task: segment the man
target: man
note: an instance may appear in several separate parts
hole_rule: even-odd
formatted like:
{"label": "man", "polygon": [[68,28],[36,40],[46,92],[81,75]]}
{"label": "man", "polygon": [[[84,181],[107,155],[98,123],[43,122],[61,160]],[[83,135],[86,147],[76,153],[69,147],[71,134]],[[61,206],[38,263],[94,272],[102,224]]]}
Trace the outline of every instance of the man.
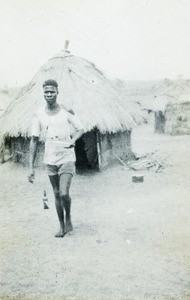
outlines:
{"label": "man", "polygon": [[29,181],[33,182],[35,177],[34,166],[38,141],[40,139],[45,139],[45,149],[44,162],[46,165],[48,175],[54,192],[56,209],[60,225],[60,230],[54,237],[64,237],[65,233],[73,230],[71,219],[71,200],[69,193],[71,182],[75,169],[75,156],[74,147],[76,140],[80,138],[84,132],[82,125],[76,116],[68,112],[57,102],[58,90],[58,85],[56,81],[51,79],[44,82],[43,87],[44,97],[47,105],[36,114],[32,129],[32,136],[30,144],[30,173],[28,177]]}

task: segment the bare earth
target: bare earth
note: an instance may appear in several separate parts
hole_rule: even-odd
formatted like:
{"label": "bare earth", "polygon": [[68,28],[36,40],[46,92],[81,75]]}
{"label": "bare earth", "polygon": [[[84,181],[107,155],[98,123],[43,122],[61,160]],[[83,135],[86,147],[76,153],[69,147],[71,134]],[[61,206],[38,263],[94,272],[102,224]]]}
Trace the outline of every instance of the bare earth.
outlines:
{"label": "bare earth", "polygon": [[[26,167],[8,162],[0,166],[0,234],[1,238],[0,249],[0,299],[126,299],[130,300],[169,299],[190,299],[190,159],[190,136],[175,137],[154,135],[148,126],[143,126],[135,130],[133,137],[133,150],[139,153],[150,152],[157,149],[162,157],[167,157],[169,165],[164,173],[156,173],[152,171],[144,171],[145,179],[143,183],[133,183],[131,177],[136,172],[125,170],[120,164],[100,173],[76,175],[71,188],[73,219],[74,231],[62,239],[55,239],[54,235],[58,228],[58,224],[54,206],[53,194],[44,170],[37,170],[36,180],[33,185],[27,182],[28,171]],[[43,210],[42,196],[45,188],[49,199],[50,210]]]}

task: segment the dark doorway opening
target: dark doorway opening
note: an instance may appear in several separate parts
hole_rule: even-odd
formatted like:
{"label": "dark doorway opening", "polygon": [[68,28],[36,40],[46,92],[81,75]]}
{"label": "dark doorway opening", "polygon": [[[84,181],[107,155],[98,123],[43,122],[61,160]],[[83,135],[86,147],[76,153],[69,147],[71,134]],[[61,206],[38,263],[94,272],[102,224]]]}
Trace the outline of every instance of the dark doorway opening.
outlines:
{"label": "dark doorway opening", "polygon": [[76,159],[76,166],[77,170],[81,171],[86,170],[97,170],[98,168],[98,159],[97,146],[97,142],[96,131],[94,130],[84,134],[80,139],[76,141],[75,147]]}
{"label": "dark doorway opening", "polygon": [[165,122],[166,124],[165,116],[164,112],[160,111],[156,111],[158,112],[155,112],[155,132],[158,133],[164,133],[165,131]]}

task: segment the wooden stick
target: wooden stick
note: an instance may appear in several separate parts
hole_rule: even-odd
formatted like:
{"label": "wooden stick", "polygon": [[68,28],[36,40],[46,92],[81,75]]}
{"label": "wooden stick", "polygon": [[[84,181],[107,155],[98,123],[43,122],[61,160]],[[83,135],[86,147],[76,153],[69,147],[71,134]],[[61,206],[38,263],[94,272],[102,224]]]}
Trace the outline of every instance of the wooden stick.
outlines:
{"label": "wooden stick", "polygon": [[115,154],[113,154],[126,168],[129,169],[129,168],[126,163],[122,160]]}
{"label": "wooden stick", "polygon": [[102,169],[102,161],[101,152],[100,139],[100,135],[98,129],[96,132],[96,141],[97,147],[98,159],[98,163],[99,171],[103,170]]}

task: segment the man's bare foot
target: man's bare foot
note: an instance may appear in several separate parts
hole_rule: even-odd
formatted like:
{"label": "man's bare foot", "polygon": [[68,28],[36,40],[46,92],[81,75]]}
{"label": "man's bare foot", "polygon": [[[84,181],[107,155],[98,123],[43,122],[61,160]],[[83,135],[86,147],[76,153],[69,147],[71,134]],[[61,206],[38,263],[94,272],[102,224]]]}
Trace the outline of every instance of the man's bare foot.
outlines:
{"label": "man's bare foot", "polygon": [[61,228],[59,232],[54,236],[58,238],[63,238],[65,234],[64,229]]}
{"label": "man's bare foot", "polygon": [[65,229],[65,233],[67,233],[73,230],[73,228],[72,223],[70,219],[68,219],[67,221],[66,219]]}

